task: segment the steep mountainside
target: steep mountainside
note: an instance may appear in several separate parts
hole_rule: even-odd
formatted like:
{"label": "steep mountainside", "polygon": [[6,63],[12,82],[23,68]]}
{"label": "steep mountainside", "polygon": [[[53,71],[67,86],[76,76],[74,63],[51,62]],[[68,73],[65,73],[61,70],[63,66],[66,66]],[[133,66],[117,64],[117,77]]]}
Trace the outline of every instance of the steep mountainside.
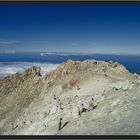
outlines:
{"label": "steep mountainside", "polygon": [[[101,134],[110,135],[114,134],[118,135],[123,134],[136,135],[140,134],[140,117],[138,117],[140,114],[140,77],[131,73],[122,65],[118,63],[99,61],[94,60],[90,61],[76,61],[68,60],[67,62],[60,65],[54,70],[44,77],[41,76],[39,67],[32,67],[28,69],[23,73],[19,73],[6,77],[0,81],[0,134],[3,135],[7,134],[18,135],[20,134],[25,135],[81,135],[103,135]],[[97,107],[93,110],[84,112],[80,117],[78,113],[79,106],[83,103],[85,108],[88,108],[91,98],[95,99],[97,103]],[[58,130],[60,119],[62,117],[62,123],[61,130]],[[62,108],[60,108],[60,102]]]}

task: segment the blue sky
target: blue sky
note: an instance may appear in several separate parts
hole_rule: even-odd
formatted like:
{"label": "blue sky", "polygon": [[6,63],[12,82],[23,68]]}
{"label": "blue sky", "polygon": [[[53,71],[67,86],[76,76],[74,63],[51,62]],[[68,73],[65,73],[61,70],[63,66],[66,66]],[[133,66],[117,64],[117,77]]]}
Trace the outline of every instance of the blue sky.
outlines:
{"label": "blue sky", "polygon": [[136,54],[140,54],[140,4],[137,5],[133,4],[69,4],[8,4],[0,4],[0,51],[39,51],[39,52],[46,51],[53,51],[76,52],[99,53],[117,53]]}

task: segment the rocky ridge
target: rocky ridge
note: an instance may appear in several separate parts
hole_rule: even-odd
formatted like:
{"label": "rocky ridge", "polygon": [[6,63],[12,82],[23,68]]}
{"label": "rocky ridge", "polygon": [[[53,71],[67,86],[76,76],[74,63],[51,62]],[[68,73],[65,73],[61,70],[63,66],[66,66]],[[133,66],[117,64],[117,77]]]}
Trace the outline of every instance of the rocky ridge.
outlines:
{"label": "rocky ridge", "polygon": [[[138,124],[140,120],[137,116],[140,115],[140,106],[139,102],[140,96],[140,79],[138,75],[130,73],[124,66],[116,62],[108,62],[92,60],[82,61],[75,61],[69,60],[65,63],[62,63],[54,70],[45,76],[43,78],[40,73],[40,68],[35,66],[28,69],[23,73],[19,73],[5,77],[0,82],[0,134],[2,135],[6,134],[15,135],[19,134],[26,135],[66,135],[64,134],[73,135],[96,135],[105,134],[109,135],[116,134],[130,134],[136,135],[140,134],[140,128]],[[82,102],[87,109],[88,107],[89,101],[94,96],[98,104],[97,108],[89,112],[84,112],[80,118],[78,114],[78,107]],[[59,131],[58,126],[60,118],[63,118],[62,123],[66,125]],[[58,98],[61,100],[63,110],[57,107],[58,103]],[[54,99],[54,95],[57,99]]]}

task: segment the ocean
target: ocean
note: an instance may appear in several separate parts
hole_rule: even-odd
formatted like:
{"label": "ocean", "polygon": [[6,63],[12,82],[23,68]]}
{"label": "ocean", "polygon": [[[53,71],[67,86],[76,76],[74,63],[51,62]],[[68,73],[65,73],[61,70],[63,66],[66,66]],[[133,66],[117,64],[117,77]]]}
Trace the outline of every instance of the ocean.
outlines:
{"label": "ocean", "polygon": [[2,78],[8,75],[13,74],[17,72],[21,72],[28,68],[32,66],[37,66],[41,67],[41,71],[42,75],[44,75],[46,74],[57,67],[60,63],[65,62],[69,59],[76,60],[82,60],[80,61],[87,60],[93,60],[91,59],[107,61],[113,60],[111,61],[116,62],[123,64],[130,72],[140,74],[140,56],[130,55],[117,55],[93,54],[81,54],[83,55],[77,54],[64,54],[66,55],[59,53],[61,54],[50,54],[40,55],[40,53],[1,53],[0,56],[0,78]]}

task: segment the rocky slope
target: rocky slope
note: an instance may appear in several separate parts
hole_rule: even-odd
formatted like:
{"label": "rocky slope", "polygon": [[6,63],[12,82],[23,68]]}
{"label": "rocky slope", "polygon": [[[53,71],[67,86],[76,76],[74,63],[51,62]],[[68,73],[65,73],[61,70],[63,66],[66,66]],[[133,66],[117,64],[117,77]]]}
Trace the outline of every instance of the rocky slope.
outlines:
{"label": "rocky slope", "polygon": [[[3,135],[74,135],[103,135],[101,134],[110,135],[140,135],[140,117],[138,117],[140,114],[140,80],[139,75],[135,75],[131,73],[122,65],[117,63],[92,60],[93,61],[74,61],[68,60],[67,62],[60,65],[54,70],[44,77],[41,76],[39,67],[35,67],[30,68],[23,73],[19,73],[12,75],[0,80],[0,134]],[[81,117],[78,114],[78,107],[82,102],[86,108],[88,108],[89,102],[92,97],[95,98],[98,104],[97,108],[91,111],[83,113]],[[58,128],[60,118],[63,118],[62,123],[63,128],[59,131]],[[60,99],[63,110],[58,107],[58,99]],[[58,98],[55,101],[54,97]]]}

